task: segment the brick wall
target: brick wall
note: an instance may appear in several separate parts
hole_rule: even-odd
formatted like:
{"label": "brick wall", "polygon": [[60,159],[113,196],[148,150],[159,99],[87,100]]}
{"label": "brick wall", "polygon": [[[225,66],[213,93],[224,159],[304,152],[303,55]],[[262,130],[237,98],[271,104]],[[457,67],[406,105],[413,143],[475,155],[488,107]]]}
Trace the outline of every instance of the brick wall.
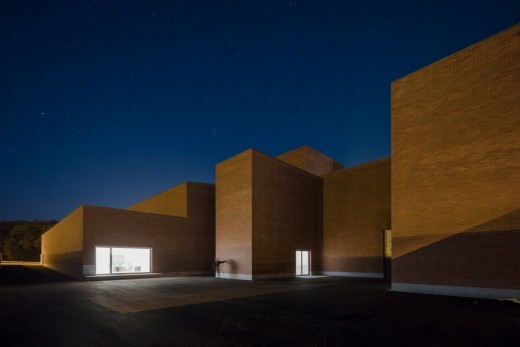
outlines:
{"label": "brick wall", "polygon": [[252,160],[253,150],[248,150],[220,163],[216,167],[216,258],[228,261],[220,266],[220,271],[231,276],[252,276]]}
{"label": "brick wall", "polygon": [[312,270],[317,271],[321,268],[322,202],[322,182],[321,178],[281,161],[255,151],[252,153],[253,175],[253,274],[258,276],[273,275],[295,275],[295,254],[297,249],[307,249],[311,251]]}
{"label": "brick wall", "polygon": [[193,228],[187,218],[92,206],[86,206],[84,213],[84,237],[85,241],[84,254],[84,265],[89,266],[95,266],[95,246],[133,247],[148,247],[152,248],[153,271],[161,273],[177,273],[186,274],[211,273],[211,268],[214,252],[211,243],[208,243],[208,232],[214,225],[207,225],[202,228]]}
{"label": "brick wall", "polygon": [[44,266],[54,270],[65,274],[74,278],[83,278],[83,225],[84,207],[82,206],[74,211],[69,215],[42,235],[41,240],[43,263]]}
{"label": "brick wall", "polygon": [[[95,246],[130,247],[152,247],[152,271],[163,273],[192,274],[210,274],[215,254],[215,195],[214,184],[187,183],[147,200],[141,207],[146,210],[156,210],[164,214],[90,206],[84,206],[74,212],[43,235],[42,242],[45,266],[80,279],[85,275],[95,275]],[[170,206],[169,211],[176,209],[168,200],[173,197],[173,202],[178,202],[183,208],[188,210],[187,217],[171,216],[164,208]],[[184,202],[177,197],[185,196]]]}
{"label": "brick wall", "polygon": [[188,208],[187,204],[188,200],[188,183],[184,183],[179,185],[140,202],[129,207],[128,210],[168,215],[182,217],[187,217],[188,212]]}
{"label": "brick wall", "polygon": [[264,277],[295,276],[295,255],[297,249],[311,249],[313,268],[320,269],[322,205],[322,185],[321,178],[277,159],[273,158],[254,150],[247,150],[217,165],[216,184],[216,256],[228,261],[220,266],[221,276],[248,279]]}
{"label": "brick wall", "polygon": [[[393,241],[393,282],[501,288],[520,288],[518,253],[520,220],[514,212],[520,208],[520,45],[520,24],[502,32],[392,83],[392,219]],[[499,231],[492,228],[480,228],[478,232],[475,227],[501,219]]]}
{"label": "brick wall", "polygon": [[324,201],[323,242],[323,269],[324,273],[357,274],[370,274],[382,276],[384,263],[384,231],[390,228],[390,157],[353,167],[340,170],[323,176]]}

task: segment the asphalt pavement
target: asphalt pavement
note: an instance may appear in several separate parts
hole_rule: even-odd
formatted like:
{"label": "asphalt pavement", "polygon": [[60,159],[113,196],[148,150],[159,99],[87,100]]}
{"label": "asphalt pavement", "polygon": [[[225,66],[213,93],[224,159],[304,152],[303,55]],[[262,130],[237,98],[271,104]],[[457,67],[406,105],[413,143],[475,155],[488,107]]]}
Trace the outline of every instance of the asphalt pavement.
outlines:
{"label": "asphalt pavement", "polygon": [[253,281],[226,280],[209,277],[172,277],[86,282],[76,281],[39,266],[7,265],[0,270],[0,346],[272,346],[520,346],[520,304],[513,301],[488,300],[391,292],[387,280],[322,277]]}

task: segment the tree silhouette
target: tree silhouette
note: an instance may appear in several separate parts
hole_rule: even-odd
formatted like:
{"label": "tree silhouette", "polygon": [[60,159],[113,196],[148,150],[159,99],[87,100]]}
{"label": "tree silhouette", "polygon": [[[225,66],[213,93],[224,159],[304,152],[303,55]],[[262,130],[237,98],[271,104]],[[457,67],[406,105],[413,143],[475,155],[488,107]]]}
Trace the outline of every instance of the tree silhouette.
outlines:
{"label": "tree silhouette", "polygon": [[[0,236],[1,248],[3,255],[3,260],[39,261],[41,250],[41,234],[42,234],[56,224],[56,221],[15,221],[11,222],[0,222],[0,229],[1,232]],[[6,230],[10,230],[7,235]]]}

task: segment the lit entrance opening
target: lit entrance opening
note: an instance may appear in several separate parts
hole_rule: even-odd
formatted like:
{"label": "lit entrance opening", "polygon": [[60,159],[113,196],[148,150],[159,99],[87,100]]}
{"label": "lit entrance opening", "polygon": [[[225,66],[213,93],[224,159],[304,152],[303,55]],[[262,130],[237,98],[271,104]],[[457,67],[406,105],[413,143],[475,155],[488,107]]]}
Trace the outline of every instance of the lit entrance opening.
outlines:
{"label": "lit entrance opening", "polygon": [[151,272],[151,248],[134,248],[112,247],[96,247],[96,274],[115,274],[138,273],[147,273]]}
{"label": "lit entrance opening", "polygon": [[296,253],[296,275],[299,276],[310,275],[310,251],[308,250],[297,250]]}

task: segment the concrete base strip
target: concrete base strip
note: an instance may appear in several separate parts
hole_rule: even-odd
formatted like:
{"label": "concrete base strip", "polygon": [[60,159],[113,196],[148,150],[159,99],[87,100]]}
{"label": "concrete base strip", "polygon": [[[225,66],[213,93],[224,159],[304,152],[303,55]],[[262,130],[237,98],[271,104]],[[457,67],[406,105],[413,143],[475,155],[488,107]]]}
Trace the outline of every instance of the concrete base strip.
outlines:
{"label": "concrete base strip", "polygon": [[399,283],[392,283],[391,288],[392,291],[440,295],[467,297],[491,299],[520,298],[520,290],[509,289],[487,288],[473,287],[451,286],[419,284]]}
{"label": "concrete base strip", "polygon": [[191,271],[187,272],[179,272],[157,273],[130,273],[108,274],[98,275],[84,276],[85,280],[89,281],[98,280],[110,280],[129,279],[150,278],[169,277],[173,277],[184,276],[182,277],[191,276],[207,276],[211,275],[211,272],[205,271]]}
{"label": "concrete base strip", "polygon": [[83,275],[86,276],[95,276],[96,274],[96,266],[94,265],[83,265]]}
{"label": "concrete base strip", "polygon": [[240,274],[222,273],[218,273],[214,276],[217,278],[229,279],[244,280],[251,280],[253,279],[252,275],[248,274]]}
{"label": "concrete base strip", "polygon": [[349,277],[372,278],[384,278],[384,274],[382,273],[377,273],[357,272],[339,272],[323,271],[322,274],[326,276],[330,276]]}
{"label": "concrete base strip", "polygon": [[217,278],[233,279],[242,280],[255,280],[270,279],[285,278],[289,278],[296,277],[294,273],[287,273],[265,274],[260,275],[242,274],[220,273],[218,273],[214,276]]}
{"label": "concrete base strip", "polygon": [[86,276],[84,277],[86,281],[93,281],[116,280],[129,279],[150,278],[154,278],[163,277],[163,275],[158,273],[135,273],[133,274],[117,274],[109,275],[111,274],[103,275],[98,275]]}

